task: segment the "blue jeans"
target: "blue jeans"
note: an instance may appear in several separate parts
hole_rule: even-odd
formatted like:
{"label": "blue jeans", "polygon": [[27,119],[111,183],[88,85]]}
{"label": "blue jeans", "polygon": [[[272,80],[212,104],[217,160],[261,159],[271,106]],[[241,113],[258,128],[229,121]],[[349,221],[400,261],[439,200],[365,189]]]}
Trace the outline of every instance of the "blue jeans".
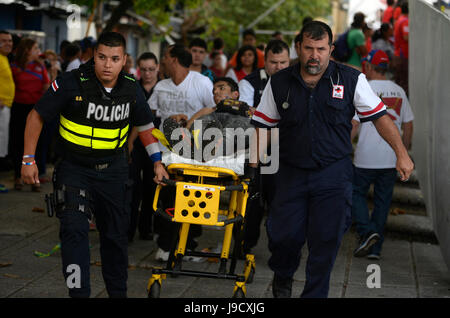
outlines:
{"label": "blue jeans", "polygon": [[[352,216],[356,226],[356,230],[359,235],[363,237],[370,232],[375,232],[380,235],[380,239],[371,249],[370,254],[380,254],[384,238],[383,234],[385,225],[390,208],[394,185],[397,177],[397,173],[395,168],[387,169],[367,169],[354,167],[354,170]],[[369,211],[367,201],[367,195],[371,184],[374,184],[374,207],[371,215],[369,217]]]}

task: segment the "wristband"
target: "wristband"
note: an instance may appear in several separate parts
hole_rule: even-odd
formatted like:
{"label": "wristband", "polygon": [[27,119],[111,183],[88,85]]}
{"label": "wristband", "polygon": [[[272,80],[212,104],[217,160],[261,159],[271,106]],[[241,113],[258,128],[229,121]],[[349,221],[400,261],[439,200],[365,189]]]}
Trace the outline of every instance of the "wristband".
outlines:
{"label": "wristband", "polygon": [[23,159],[30,158],[35,158],[35,155],[25,155],[24,154]]}
{"label": "wristband", "polygon": [[22,161],[22,165],[30,166],[36,163],[34,159],[32,162],[26,162]]}

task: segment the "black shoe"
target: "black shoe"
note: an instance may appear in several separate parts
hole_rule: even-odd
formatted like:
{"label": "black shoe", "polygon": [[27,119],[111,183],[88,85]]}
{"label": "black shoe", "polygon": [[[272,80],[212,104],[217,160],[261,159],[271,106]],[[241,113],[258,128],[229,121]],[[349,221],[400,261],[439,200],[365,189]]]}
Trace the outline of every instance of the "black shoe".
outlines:
{"label": "black shoe", "polygon": [[283,278],[275,274],[272,283],[272,290],[274,298],[291,298],[292,286],[293,279],[291,278]]}
{"label": "black shoe", "polygon": [[380,235],[377,233],[373,232],[369,232],[368,234],[360,239],[359,246],[355,249],[354,254],[355,257],[361,257],[366,256],[369,252],[370,247],[371,247],[380,239]]}

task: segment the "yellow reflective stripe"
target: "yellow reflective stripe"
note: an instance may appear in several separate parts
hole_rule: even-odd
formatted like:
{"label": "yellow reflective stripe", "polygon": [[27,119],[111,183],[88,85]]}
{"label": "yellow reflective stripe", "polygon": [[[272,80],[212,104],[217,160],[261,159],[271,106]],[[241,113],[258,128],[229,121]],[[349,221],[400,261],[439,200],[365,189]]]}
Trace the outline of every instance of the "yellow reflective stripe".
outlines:
{"label": "yellow reflective stripe", "polygon": [[125,136],[129,129],[129,125],[126,126],[126,127],[121,130],[120,135],[120,139],[121,139]]}
{"label": "yellow reflective stripe", "polygon": [[124,138],[121,142],[119,146],[119,148],[122,147],[127,140],[127,138]]}
{"label": "yellow reflective stripe", "polygon": [[118,137],[120,129],[119,128],[115,129],[111,129],[95,128],[94,126],[94,132],[93,137],[98,138],[116,139]]}
{"label": "yellow reflective stripe", "polygon": [[[65,139],[80,146],[91,147],[91,139],[92,141],[92,149],[114,149],[116,148],[120,138],[119,148],[122,147],[127,140],[126,136],[129,129],[129,125],[122,129],[111,129],[97,128],[78,124],[67,119],[61,115],[60,118],[60,135]],[[111,141],[100,140],[92,138],[102,138],[111,139]],[[69,131],[72,131],[86,136],[79,136]]]}
{"label": "yellow reflective stripe", "polygon": [[92,148],[95,149],[115,149],[117,145],[118,141],[119,140],[111,141],[106,141],[93,139],[92,142]]}
{"label": "yellow reflective stripe", "polygon": [[91,139],[89,138],[85,138],[77,136],[71,133],[66,130],[61,126],[60,125],[59,131],[61,136],[68,141],[81,146],[87,147],[91,147]]}
{"label": "yellow reflective stripe", "polygon": [[60,121],[61,125],[62,125],[69,130],[76,132],[79,134],[90,136],[92,136],[92,127],[84,125],[81,125],[74,122],[70,121],[63,116],[61,114],[60,119]]}

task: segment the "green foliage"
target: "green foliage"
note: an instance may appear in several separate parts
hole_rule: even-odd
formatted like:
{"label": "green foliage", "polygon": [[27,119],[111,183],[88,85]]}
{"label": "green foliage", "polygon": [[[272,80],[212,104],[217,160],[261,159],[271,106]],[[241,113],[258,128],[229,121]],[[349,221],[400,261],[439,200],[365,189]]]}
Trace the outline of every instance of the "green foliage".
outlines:
{"label": "green foliage", "polygon": [[[135,12],[151,19],[156,25],[168,27],[170,16],[176,16],[185,20],[182,28],[185,38],[192,30],[204,27],[207,31],[200,36],[206,40],[211,40],[215,37],[222,37],[225,42],[225,47],[229,53],[238,48],[239,26],[246,27],[273,5],[279,0],[159,0],[133,0],[133,8]],[[310,16],[314,18],[327,16],[331,11],[330,0],[287,0],[258,23],[254,28],[262,30],[297,31],[301,29],[303,17]],[[87,6],[92,11],[94,0],[76,0],[72,3]],[[258,43],[266,42],[270,39],[270,35],[257,35]],[[284,36],[285,40],[290,43],[294,36]]]}
{"label": "green foliage", "polygon": [[[231,50],[236,49],[238,44],[239,26],[246,27],[278,1],[276,0],[217,0],[210,3],[211,12],[207,18],[209,28],[206,34],[210,37],[220,36],[224,39],[227,48]],[[321,17],[326,17],[331,11],[331,6],[329,0],[318,0],[314,1],[306,0],[287,0],[257,24],[253,29],[268,30],[291,31],[299,31],[302,26],[303,17],[310,16],[314,18]],[[266,42],[270,39],[270,35],[257,35],[258,43]],[[294,36],[285,36],[285,41],[290,42]]]}

